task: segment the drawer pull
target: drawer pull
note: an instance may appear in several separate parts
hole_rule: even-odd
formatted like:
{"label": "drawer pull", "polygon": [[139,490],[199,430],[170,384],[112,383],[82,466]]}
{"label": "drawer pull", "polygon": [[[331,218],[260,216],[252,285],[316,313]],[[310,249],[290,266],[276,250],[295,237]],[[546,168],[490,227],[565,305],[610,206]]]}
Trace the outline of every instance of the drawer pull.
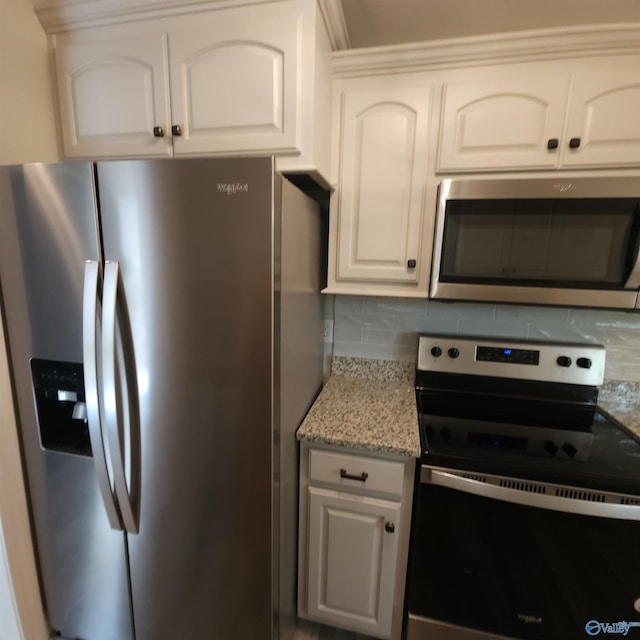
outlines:
{"label": "drawer pull", "polygon": [[389,533],[394,533],[395,531],[395,527],[394,523],[390,522],[386,522],[385,527],[385,531]]}
{"label": "drawer pull", "polygon": [[343,479],[349,479],[364,482],[368,479],[368,473],[364,472],[358,475],[353,475],[348,473],[346,469],[342,468],[340,470],[340,477]]}

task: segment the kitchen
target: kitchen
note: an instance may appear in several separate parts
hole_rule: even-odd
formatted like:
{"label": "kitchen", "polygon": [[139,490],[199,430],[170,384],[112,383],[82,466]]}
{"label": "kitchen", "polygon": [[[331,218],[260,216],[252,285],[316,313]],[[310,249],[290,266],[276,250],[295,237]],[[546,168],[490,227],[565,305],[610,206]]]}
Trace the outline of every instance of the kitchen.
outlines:
{"label": "kitchen", "polygon": [[[576,308],[521,307],[506,305],[462,303],[452,305],[417,299],[363,295],[335,296],[326,298],[330,303],[335,300],[335,310],[327,309],[328,320],[333,322],[333,353],[339,356],[389,359],[410,362],[415,360],[418,332],[440,333],[454,326],[463,334],[475,333],[516,338],[542,337],[548,339],[567,340],[582,337],[607,344],[607,378],[634,382],[640,380],[640,342],[638,332],[640,325],[634,313],[618,311],[594,311]],[[2,53],[2,84],[11,88],[3,92],[2,102],[3,125],[0,151],[3,163],[42,160],[54,161],[60,157],[54,115],[56,111],[51,93],[46,54],[46,40],[39,24],[24,2],[3,3],[3,14]],[[26,607],[34,615],[23,615],[26,624],[38,625],[37,602],[33,602],[34,569],[24,531],[28,531],[20,473],[14,433],[3,431],[2,437],[7,439],[7,445],[2,447],[2,460],[3,486],[15,487],[15,491],[3,491],[2,518],[5,541],[11,561],[20,568],[14,571],[14,587],[20,608]],[[42,628],[36,627],[24,635],[29,638],[42,637]],[[637,175],[637,169],[624,169],[622,173]],[[430,194],[434,197],[434,184],[429,184]],[[24,24],[24,31],[10,26]],[[10,424],[9,416],[2,424]],[[9,409],[3,401],[3,411]]]}

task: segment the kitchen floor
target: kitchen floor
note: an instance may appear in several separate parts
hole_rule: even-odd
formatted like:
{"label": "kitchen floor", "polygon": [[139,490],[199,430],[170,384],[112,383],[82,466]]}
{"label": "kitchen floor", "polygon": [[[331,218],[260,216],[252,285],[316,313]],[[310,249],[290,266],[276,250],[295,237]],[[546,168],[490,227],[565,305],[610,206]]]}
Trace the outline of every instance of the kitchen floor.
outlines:
{"label": "kitchen floor", "polygon": [[292,640],[373,640],[371,637],[347,631],[336,629],[335,628],[298,619],[296,629]]}

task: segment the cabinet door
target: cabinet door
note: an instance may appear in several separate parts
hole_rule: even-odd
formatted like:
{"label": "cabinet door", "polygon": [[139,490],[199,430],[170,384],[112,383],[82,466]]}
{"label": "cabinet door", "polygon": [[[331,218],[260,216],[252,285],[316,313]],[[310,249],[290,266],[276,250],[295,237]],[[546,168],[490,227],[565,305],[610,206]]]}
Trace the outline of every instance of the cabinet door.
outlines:
{"label": "cabinet door", "polygon": [[569,76],[562,75],[515,77],[503,80],[447,85],[444,91],[438,171],[445,171],[541,168],[555,168],[558,160],[558,147],[554,148],[553,140],[559,144],[562,133],[569,83]]}
{"label": "cabinet door", "polygon": [[[159,34],[100,42],[75,42],[64,36],[58,37],[56,45],[56,61],[64,150],[67,157],[159,156],[171,154],[171,139],[169,135],[168,84],[166,36]],[[154,137],[154,127],[163,127],[164,137]]]}
{"label": "cabinet door", "polygon": [[341,186],[339,198],[336,280],[341,281],[357,280],[365,281],[417,283],[419,278],[424,189],[427,170],[427,131],[430,90],[422,87],[391,87],[382,85],[380,89],[349,90],[344,97],[343,124],[343,146],[341,164]]}
{"label": "cabinet door", "polygon": [[262,152],[299,153],[299,79],[301,18],[288,9],[269,7],[269,16],[259,6],[218,13],[206,27],[169,33],[172,123],[181,127],[182,135],[174,138],[175,155],[195,153]]}
{"label": "cabinet door", "polygon": [[400,503],[393,502],[309,487],[308,584],[308,614],[313,619],[349,629],[382,637],[389,636],[391,628],[399,530]]}
{"label": "cabinet door", "polygon": [[[567,133],[563,147],[562,166],[569,167],[615,165],[619,166],[640,165],[640,61],[637,68],[629,70],[612,70],[575,74],[568,116]],[[569,147],[570,139],[579,140],[579,145],[574,148]]]}

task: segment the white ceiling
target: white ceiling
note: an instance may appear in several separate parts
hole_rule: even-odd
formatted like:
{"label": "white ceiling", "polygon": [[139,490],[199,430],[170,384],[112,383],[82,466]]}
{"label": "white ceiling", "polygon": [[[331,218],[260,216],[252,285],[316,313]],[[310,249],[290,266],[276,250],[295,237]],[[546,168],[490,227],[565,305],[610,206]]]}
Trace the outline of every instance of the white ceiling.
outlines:
{"label": "white ceiling", "polygon": [[407,43],[535,29],[599,24],[604,23],[640,23],[640,0],[340,0],[348,35],[350,48],[356,48]]}

